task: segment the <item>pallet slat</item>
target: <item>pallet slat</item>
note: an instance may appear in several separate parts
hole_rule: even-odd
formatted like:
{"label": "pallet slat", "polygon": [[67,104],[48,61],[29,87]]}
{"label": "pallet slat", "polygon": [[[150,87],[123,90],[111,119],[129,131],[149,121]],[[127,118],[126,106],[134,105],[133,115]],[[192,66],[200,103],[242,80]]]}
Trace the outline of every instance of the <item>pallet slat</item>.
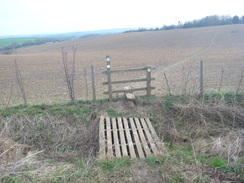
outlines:
{"label": "pallet slat", "polygon": [[150,118],[128,118],[130,119],[118,117],[117,118],[113,117],[112,118],[108,117],[101,116],[99,123],[99,155],[101,159],[117,157],[117,158],[130,156],[132,158],[144,158],[150,156],[158,155],[162,153],[164,147],[162,143],[158,137],[149,119]]}
{"label": "pallet slat", "polygon": [[147,125],[146,124],[144,119],[143,118],[139,119],[141,120],[141,123],[144,129],[145,133],[147,137],[151,147],[154,154],[154,155],[158,155],[159,153],[159,152],[155,144],[154,145],[155,142],[152,137],[150,133]]}
{"label": "pallet slat", "polygon": [[129,119],[131,127],[133,134],[134,139],[136,144],[137,150],[138,153],[140,158],[145,158],[143,151],[142,146],[140,142],[139,136],[138,136],[136,128],[134,122],[133,118],[131,118]]}
{"label": "pallet slat", "polygon": [[120,148],[118,134],[118,130],[116,122],[116,118],[112,118],[113,135],[114,140],[115,154],[116,157],[121,157],[121,153]]}
{"label": "pallet slat", "polygon": [[99,153],[101,158],[104,158],[106,153],[106,148],[105,135],[104,122],[104,118],[102,115],[100,118],[99,134]]}
{"label": "pallet slat", "polygon": [[152,135],[152,137],[154,140],[156,144],[159,148],[161,150],[163,150],[163,146],[158,137],[152,125],[151,124],[150,120],[148,119],[150,118],[145,118],[145,119],[150,130]]}
{"label": "pallet slat", "polygon": [[144,135],[143,130],[142,130],[140,122],[138,118],[135,118],[135,122],[139,133],[143,148],[146,154],[146,156],[148,156],[152,155],[152,154],[149,147],[148,146],[147,142]]}
{"label": "pallet slat", "polygon": [[128,156],[128,152],[127,151],[125,139],[124,131],[121,118],[118,118],[118,125],[119,129],[120,139],[122,150],[122,156]]}
{"label": "pallet slat", "polygon": [[106,117],[106,126],[107,130],[106,128],[107,136],[107,156],[109,157],[113,157],[113,153],[112,142],[112,138],[111,131],[112,133],[110,119],[109,117]]}
{"label": "pallet slat", "polygon": [[125,129],[127,141],[129,147],[129,151],[130,155],[132,158],[136,158],[136,156],[132,140],[129,127],[128,124],[128,122],[126,118],[123,118],[123,121]]}

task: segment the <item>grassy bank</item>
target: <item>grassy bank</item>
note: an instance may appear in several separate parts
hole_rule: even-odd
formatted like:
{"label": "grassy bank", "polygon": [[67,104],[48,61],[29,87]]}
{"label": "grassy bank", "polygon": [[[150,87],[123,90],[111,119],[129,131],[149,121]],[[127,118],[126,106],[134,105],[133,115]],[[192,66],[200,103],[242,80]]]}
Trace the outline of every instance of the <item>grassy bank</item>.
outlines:
{"label": "grassy bank", "polygon": [[[213,182],[230,181],[239,182],[244,181],[243,173],[244,159],[244,95],[235,95],[229,94],[221,95],[216,93],[205,95],[204,99],[196,97],[179,96],[155,97],[141,97],[131,102],[123,98],[117,99],[112,102],[101,100],[94,103],[87,101],[78,101],[55,105],[37,105],[29,106],[19,105],[0,109],[0,182],[119,182]],[[98,139],[98,123],[100,115],[131,117],[149,117],[158,135],[167,149],[167,153],[154,157],[148,157],[144,159],[133,159],[127,158],[100,160],[97,157],[99,148]]]}
{"label": "grassy bank", "polygon": [[3,38],[5,39],[0,39],[0,46],[3,47],[11,46],[12,44],[16,44],[20,45],[24,43],[25,42],[32,42],[36,40],[36,38]]}

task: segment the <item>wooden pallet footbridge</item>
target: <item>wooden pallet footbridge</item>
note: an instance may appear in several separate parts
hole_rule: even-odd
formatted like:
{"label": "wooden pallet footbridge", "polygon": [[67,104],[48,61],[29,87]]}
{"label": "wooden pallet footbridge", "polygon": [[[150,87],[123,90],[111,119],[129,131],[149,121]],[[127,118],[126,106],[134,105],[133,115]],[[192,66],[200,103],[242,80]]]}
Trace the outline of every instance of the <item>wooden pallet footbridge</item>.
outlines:
{"label": "wooden pallet footbridge", "polygon": [[149,119],[150,118],[133,118],[111,117],[113,118],[101,116],[100,118],[99,131],[99,156],[101,159],[105,158],[120,157],[143,158],[150,156],[158,155],[163,153],[164,147],[162,143],[158,137]]}

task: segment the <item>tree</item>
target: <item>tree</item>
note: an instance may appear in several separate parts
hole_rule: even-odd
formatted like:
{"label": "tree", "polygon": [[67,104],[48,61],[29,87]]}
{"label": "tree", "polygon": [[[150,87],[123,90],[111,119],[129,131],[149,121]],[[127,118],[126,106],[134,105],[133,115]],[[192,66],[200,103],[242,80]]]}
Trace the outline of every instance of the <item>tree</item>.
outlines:
{"label": "tree", "polygon": [[240,21],[242,21],[240,23],[244,24],[244,15],[243,15]]}
{"label": "tree", "polygon": [[239,22],[239,17],[237,15],[233,17],[232,20],[233,25],[234,24],[238,24],[240,21]]}

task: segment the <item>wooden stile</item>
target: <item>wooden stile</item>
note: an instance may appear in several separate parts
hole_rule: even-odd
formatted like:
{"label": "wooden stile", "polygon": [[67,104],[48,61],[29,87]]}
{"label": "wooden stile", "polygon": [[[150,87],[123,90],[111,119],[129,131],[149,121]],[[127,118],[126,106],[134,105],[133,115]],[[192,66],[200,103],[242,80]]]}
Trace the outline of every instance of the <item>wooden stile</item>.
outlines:
{"label": "wooden stile", "polygon": [[[113,93],[126,93],[126,90],[112,90],[112,84],[121,84],[139,82],[144,82],[146,83],[146,87],[140,88],[136,88],[131,91],[139,91],[146,90],[146,94],[149,96],[151,95],[151,91],[156,88],[155,87],[151,87],[151,81],[155,80],[155,78],[151,78],[151,71],[156,68],[154,67],[149,66],[141,68],[136,68],[117,70],[111,70],[111,65],[110,58],[108,55],[106,58],[107,70],[101,73],[107,74],[107,82],[103,82],[103,85],[108,85],[108,91],[103,93],[109,95],[109,101],[112,101],[112,97]],[[133,79],[117,81],[112,81],[111,76],[112,73],[132,72],[134,72],[135,71],[146,71],[146,78],[138,79]]]}

